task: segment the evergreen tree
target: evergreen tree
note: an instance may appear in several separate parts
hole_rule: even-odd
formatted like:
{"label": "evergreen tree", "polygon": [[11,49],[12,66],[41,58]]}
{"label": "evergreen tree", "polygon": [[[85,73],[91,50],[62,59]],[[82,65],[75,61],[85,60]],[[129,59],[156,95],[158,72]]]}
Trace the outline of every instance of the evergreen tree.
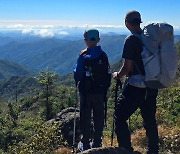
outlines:
{"label": "evergreen tree", "polygon": [[34,78],[40,83],[40,84],[42,87],[43,97],[44,95],[45,100],[46,116],[46,121],[51,119],[53,115],[52,112],[52,103],[49,98],[50,98],[50,97],[52,94],[54,85],[56,81],[57,74],[56,74],[48,69],[47,70],[39,72],[38,76]]}

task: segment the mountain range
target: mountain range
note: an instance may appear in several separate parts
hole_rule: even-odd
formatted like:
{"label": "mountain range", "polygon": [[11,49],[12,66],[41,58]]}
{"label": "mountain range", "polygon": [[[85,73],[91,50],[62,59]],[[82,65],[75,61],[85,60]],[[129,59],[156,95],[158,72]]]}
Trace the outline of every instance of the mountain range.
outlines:
{"label": "mountain range", "polygon": [[[22,75],[22,72],[27,72],[27,74],[33,74],[34,70],[40,70],[45,69],[48,67],[58,73],[62,75],[72,72],[76,64],[80,51],[86,47],[84,43],[83,39],[76,38],[72,37],[72,40],[63,38],[64,39],[59,39],[54,37],[52,38],[44,38],[32,36],[23,36],[19,37],[1,36],[0,34],[0,59],[2,59],[0,62],[0,79],[5,79],[10,75]],[[122,52],[123,45],[126,35],[121,35],[114,33],[108,33],[101,36],[100,44],[102,48],[107,54],[111,64],[120,59]],[[180,41],[180,35],[176,35],[174,39],[176,42]],[[16,73],[13,73],[15,68],[18,68],[17,71]],[[22,68],[22,71],[18,70],[20,68]],[[12,66],[11,72],[10,69],[10,66]],[[5,63],[7,65],[4,67]],[[10,71],[9,73],[6,72]]]}
{"label": "mountain range", "polygon": [[[86,47],[84,42],[83,39],[77,40],[68,40],[53,38],[48,38],[40,39],[40,38],[36,41],[32,41],[27,42],[19,40],[14,40],[14,39],[5,44],[0,46],[0,58],[16,62],[32,68],[34,69],[41,70],[47,68],[45,67],[49,67],[57,72],[57,73],[64,74],[71,72],[72,72],[76,64],[77,59],[80,52],[80,51]],[[126,36],[124,35],[102,35],[101,37],[100,46],[101,44],[103,50],[107,53],[110,61],[111,62],[115,61],[120,58],[124,40]],[[7,41],[9,40],[8,38]]]}

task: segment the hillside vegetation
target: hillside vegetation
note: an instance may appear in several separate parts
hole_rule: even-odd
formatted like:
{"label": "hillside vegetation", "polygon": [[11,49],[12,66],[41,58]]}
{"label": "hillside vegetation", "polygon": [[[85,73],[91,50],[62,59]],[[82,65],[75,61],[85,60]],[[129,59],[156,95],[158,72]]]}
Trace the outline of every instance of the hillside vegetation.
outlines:
{"label": "hillside vegetation", "polygon": [[35,74],[37,72],[31,68],[27,67],[11,61],[0,59],[0,80],[4,80],[9,78],[13,76],[31,76]]}

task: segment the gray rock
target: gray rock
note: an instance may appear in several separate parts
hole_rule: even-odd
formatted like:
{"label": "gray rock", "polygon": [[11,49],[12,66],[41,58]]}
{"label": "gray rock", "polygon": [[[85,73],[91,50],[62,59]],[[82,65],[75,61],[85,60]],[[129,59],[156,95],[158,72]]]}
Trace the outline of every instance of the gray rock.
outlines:
{"label": "gray rock", "polygon": [[70,147],[71,145],[72,147],[73,141],[73,137],[74,121],[74,116],[76,119],[76,130],[75,134],[76,134],[75,140],[76,138],[76,143],[79,142],[80,132],[80,113],[78,108],[76,111],[76,117],[75,114],[75,108],[71,107],[63,110],[59,113],[58,113],[56,118],[54,119],[52,119],[46,122],[46,123],[50,123],[59,122],[60,124],[59,131],[60,135],[62,135],[65,142],[66,140]]}
{"label": "gray rock", "polygon": [[106,147],[102,148],[103,147],[99,148],[95,148],[89,149],[80,153],[77,154],[134,154],[132,152],[128,152],[128,151],[122,148],[116,147]]}

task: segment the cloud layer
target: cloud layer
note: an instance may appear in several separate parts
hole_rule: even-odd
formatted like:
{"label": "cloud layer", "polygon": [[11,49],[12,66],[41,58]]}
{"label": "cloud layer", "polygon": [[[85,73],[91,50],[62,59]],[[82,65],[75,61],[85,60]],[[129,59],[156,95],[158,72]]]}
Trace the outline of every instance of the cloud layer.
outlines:
{"label": "cloud layer", "polygon": [[[87,25],[89,24],[74,26],[65,26],[57,25],[53,23],[44,24],[37,24],[35,21],[30,24],[26,23],[28,22],[20,23],[8,23],[4,24],[5,22],[0,23],[0,31],[19,31],[23,34],[21,35],[30,35],[42,37],[47,37],[62,36],[60,37],[71,35],[79,34],[83,34],[84,31],[88,29],[94,28],[99,30],[102,33],[114,32],[115,33],[127,33],[128,31],[125,27],[124,25]],[[178,26],[174,26],[175,33],[180,31],[180,27]],[[45,23],[45,21],[43,22]]]}
{"label": "cloud layer", "polygon": [[85,30],[93,28],[99,29],[98,30],[103,33],[114,32],[121,32],[125,31],[125,27],[120,25],[87,25],[89,24],[74,26],[62,26],[49,24],[41,25],[35,25],[22,23],[20,24],[14,23],[16,24],[0,25],[0,29],[1,31],[4,30],[8,31],[9,30],[14,31],[18,30],[19,32],[20,30],[23,35],[31,35],[43,37],[51,37],[59,35],[60,36],[64,36],[76,34],[82,34]]}

